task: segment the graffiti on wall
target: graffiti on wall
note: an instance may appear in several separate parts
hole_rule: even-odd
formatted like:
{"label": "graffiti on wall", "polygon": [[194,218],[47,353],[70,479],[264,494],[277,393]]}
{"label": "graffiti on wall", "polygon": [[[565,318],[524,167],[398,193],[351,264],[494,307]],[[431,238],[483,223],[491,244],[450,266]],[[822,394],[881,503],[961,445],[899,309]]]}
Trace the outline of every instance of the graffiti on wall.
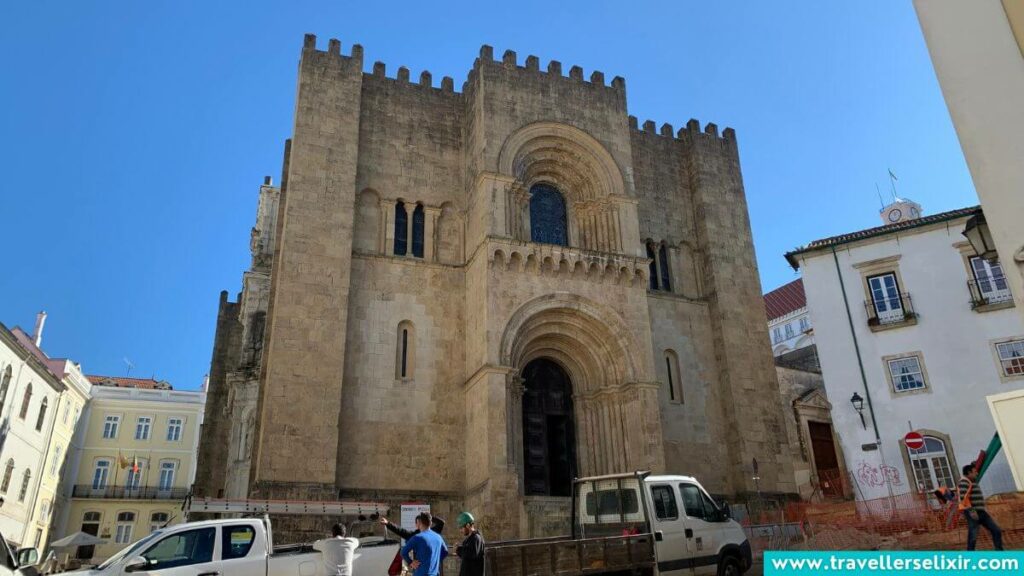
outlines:
{"label": "graffiti on wall", "polygon": [[881,487],[887,484],[900,487],[903,483],[900,472],[897,468],[886,465],[875,465],[863,460],[858,463],[856,474],[856,480],[864,487]]}

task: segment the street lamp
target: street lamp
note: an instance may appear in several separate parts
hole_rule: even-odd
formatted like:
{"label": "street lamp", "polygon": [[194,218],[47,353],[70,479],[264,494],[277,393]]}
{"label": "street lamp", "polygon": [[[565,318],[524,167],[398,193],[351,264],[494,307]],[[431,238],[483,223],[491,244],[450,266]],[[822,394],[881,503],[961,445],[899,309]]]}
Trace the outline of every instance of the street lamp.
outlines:
{"label": "street lamp", "polygon": [[862,397],[855,391],[850,400],[854,408],[857,412],[861,420],[863,428],[866,430],[866,423],[863,414],[863,410],[864,402]]}
{"label": "street lamp", "polygon": [[977,255],[988,261],[995,261],[998,256],[992,236],[983,212],[979,211],[967,221],[964,231],[962,233],[968,240]]}

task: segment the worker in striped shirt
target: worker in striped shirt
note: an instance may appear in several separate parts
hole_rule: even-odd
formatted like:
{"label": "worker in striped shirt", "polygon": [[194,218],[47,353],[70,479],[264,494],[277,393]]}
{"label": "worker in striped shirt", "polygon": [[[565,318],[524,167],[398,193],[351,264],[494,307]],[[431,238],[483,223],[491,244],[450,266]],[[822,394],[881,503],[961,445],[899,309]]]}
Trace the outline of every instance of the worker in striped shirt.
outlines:
{"label": "worker in striped shirt", "polygon": [[963,466],[963,475],[959,484],[961,507],[967,520],[968,532],[967,550],[975,550],[979,524],[990,532],[995,550],[1003,550],[1001,529],[995,521],[986,511],[984,496],[977,481],[977,471],[974,463]]}

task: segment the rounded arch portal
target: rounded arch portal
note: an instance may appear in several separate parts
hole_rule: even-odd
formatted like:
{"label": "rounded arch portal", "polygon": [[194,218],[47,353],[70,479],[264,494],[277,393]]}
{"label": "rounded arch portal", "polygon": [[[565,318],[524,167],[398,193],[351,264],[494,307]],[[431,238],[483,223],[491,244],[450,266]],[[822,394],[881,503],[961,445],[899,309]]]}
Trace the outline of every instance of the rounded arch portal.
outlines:
{"label": "rounded arch portal", "polygon": [[572,386],[568,375],[559,363],[547,358],[537,358],[526,365],[522,371],[524,389],[522,403],[523,448],[523,483],[525,495],[572,496],[572,483],[577,468],[575,432],[573,413]]}

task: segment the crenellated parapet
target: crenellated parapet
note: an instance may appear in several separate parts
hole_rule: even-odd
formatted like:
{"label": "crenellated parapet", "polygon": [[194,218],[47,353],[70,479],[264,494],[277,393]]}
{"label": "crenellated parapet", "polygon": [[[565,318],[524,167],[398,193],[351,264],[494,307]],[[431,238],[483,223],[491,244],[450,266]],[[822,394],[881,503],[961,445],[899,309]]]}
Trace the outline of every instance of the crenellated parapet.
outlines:
{"label": "crenellated parapet", "polygon": [[491,267],[512,272],[548,276],[556,276],[616,285],[646,287],[649,259],[618,254],[585,250],[579,248],[491,238],[487,245],[488,262]]}
{"label": "crenellated parapet", "polygon": [[693,142],[699,140],[718,140],[735,144],[736,139],[734,130],[728,127],[723,130],[720,136],[718,126],[714,123],[707,123],[702,130],[700,121],[691,118],[685,126],[674,132],[673,124],[663,123],[659,128],[654,120],[646,120],[641,127],[636,116],[630,115],[628,119],[631,130],[650,136],[668,138],[676,140]]}
{"label": "crenellated parapet", "polygon": [[539,58],[534,55],[527,56],[523,65],[519,65],[516,52],[512,50],[505,50],[500,61],[495,59],[493,46],[483,45],[480,50],[479,56],[474,64],[474,72],[481,66],[493,64],[500,65],[510,70],[517,70],[529,73],[561,79],[575,81],[585,85],[625,92],[625,80],[620,76],[615,77],[606,85],[604,72],[594,70],[587,79],[581,66],[570,66],[568,77],[564,76],[561,62],[553,60],[548,63],[545,70],[541,70]]}

